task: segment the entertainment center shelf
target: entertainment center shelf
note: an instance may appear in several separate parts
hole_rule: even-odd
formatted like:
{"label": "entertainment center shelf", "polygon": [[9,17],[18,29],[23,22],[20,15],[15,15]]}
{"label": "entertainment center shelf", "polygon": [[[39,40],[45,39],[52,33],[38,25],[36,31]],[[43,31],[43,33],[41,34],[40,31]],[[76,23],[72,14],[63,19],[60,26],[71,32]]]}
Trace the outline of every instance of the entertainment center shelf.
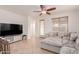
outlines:
{"label": "entertainment center shelf", "polygon": [[18,35],[14,36],[10,36],[4,37],[4,40],[6,40],[10,43],[16,42],[17,41],[22,40],[22,35]]}
{"label": "entertainment center shelf", "polygon": [[27,39],[27,35],[16,35],[14,36],[7,36],[1,39],[7,40],[9,43],[13,43],[21,40],[26,40]]}

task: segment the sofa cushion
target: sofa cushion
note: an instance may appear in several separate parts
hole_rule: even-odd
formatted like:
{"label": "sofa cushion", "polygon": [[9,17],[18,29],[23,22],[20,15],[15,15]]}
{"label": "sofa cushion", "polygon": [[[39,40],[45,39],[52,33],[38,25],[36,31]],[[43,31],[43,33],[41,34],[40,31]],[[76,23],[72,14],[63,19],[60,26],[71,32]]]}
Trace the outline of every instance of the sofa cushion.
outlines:
{"label": "sofa cushion", "polygon": [[76,54],[76,49],[75,48],[67,47],[63,46],[65,47],[62,47],[60,50],[60,54]]}
{"label": "sofa cushion", "polygon": [[74,48],[75,48],[75,44],[76,45],[74,41],[70,41],[69,39],[68,43],[64,44],[63,46]]}
{"label": "sofa cushion", "polygon": [[57,37],[58,36],[58,32],[50,32],[49,34],[48,32],[48,37]]}
{"label": "sofa cushion", "polygon": [[64,34],[64,32],[59,32],[58,35],[59,38],[63,38]]}
{"label": "sofa cushion", "polygon": [[65,32],[64,35],[64,37],[70,37],[70,33],[69,32]]}
{"label": "sofa cushion", "polygon": [[70,37],[70,33],[66,32],[59,32],[58,35],[59,38],[68,37]]}
{"label": "sofa cushion", "polygon": [[62,42],[63,45],[68,43],[69,41],[69,37],[63,37]]}
{"label": "sofa cushion", "polygon": [[57,37],[54,38],[50,37],[48,38],[47,38],[43,40],[41,40],[41,43],[45,43],[53,46],[62,46],[62,42],[61,44],[62,40],[61,42],[62,39],[60,39]]}

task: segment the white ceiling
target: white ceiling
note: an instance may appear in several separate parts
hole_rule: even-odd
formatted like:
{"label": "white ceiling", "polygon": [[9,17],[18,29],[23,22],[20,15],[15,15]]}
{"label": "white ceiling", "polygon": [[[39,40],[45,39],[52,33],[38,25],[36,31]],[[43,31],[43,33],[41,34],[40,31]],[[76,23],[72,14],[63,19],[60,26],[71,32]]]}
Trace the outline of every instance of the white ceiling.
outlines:
{"label": "white ceiling", "polygon": [[[38,5],[0,5],[0,9],[8,10],[9,11],[13,12],[23,15],[27,16],[25,15],[27,15],[33,11],[35,11],[40,10],[40,6]],[[64,12],[62,11],[74,10],[79,9],[79,5],[52,5],[57,8],[56,9],[56,10],[52,12],[62,12],[60,11]]]}

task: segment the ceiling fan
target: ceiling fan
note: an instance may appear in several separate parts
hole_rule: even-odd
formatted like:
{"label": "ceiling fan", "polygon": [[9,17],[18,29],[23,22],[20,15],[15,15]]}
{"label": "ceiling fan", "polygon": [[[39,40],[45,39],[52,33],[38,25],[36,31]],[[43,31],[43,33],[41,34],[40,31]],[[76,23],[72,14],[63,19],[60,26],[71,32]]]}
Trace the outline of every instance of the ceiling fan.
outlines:
{"label": "ceiling fan", "polygon": [[48,6],[49,7],[51,8],[46,8],[48,7],[45,5],[40,5],[41,11],[32,11],[35,12],[40,12],[40,17],[42,14],[46,14],[50,15],[52,13],[48,13],[51,11],[56,10],[56,7],[52,7]]}

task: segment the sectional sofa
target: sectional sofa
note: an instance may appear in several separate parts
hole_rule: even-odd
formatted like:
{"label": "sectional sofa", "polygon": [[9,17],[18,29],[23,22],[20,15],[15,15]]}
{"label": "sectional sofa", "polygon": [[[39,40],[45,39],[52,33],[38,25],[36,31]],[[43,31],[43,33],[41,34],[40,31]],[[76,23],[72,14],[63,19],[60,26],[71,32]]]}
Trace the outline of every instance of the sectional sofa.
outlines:
{"label": "sectional sofa", "polygon": [[50,32],[50,33],[40,36],[40,42],[41,44],[40,48],[50,51],[57,53],[66,54],[71,54],[78,53],[79,47],[79,33],[77,32]]}

